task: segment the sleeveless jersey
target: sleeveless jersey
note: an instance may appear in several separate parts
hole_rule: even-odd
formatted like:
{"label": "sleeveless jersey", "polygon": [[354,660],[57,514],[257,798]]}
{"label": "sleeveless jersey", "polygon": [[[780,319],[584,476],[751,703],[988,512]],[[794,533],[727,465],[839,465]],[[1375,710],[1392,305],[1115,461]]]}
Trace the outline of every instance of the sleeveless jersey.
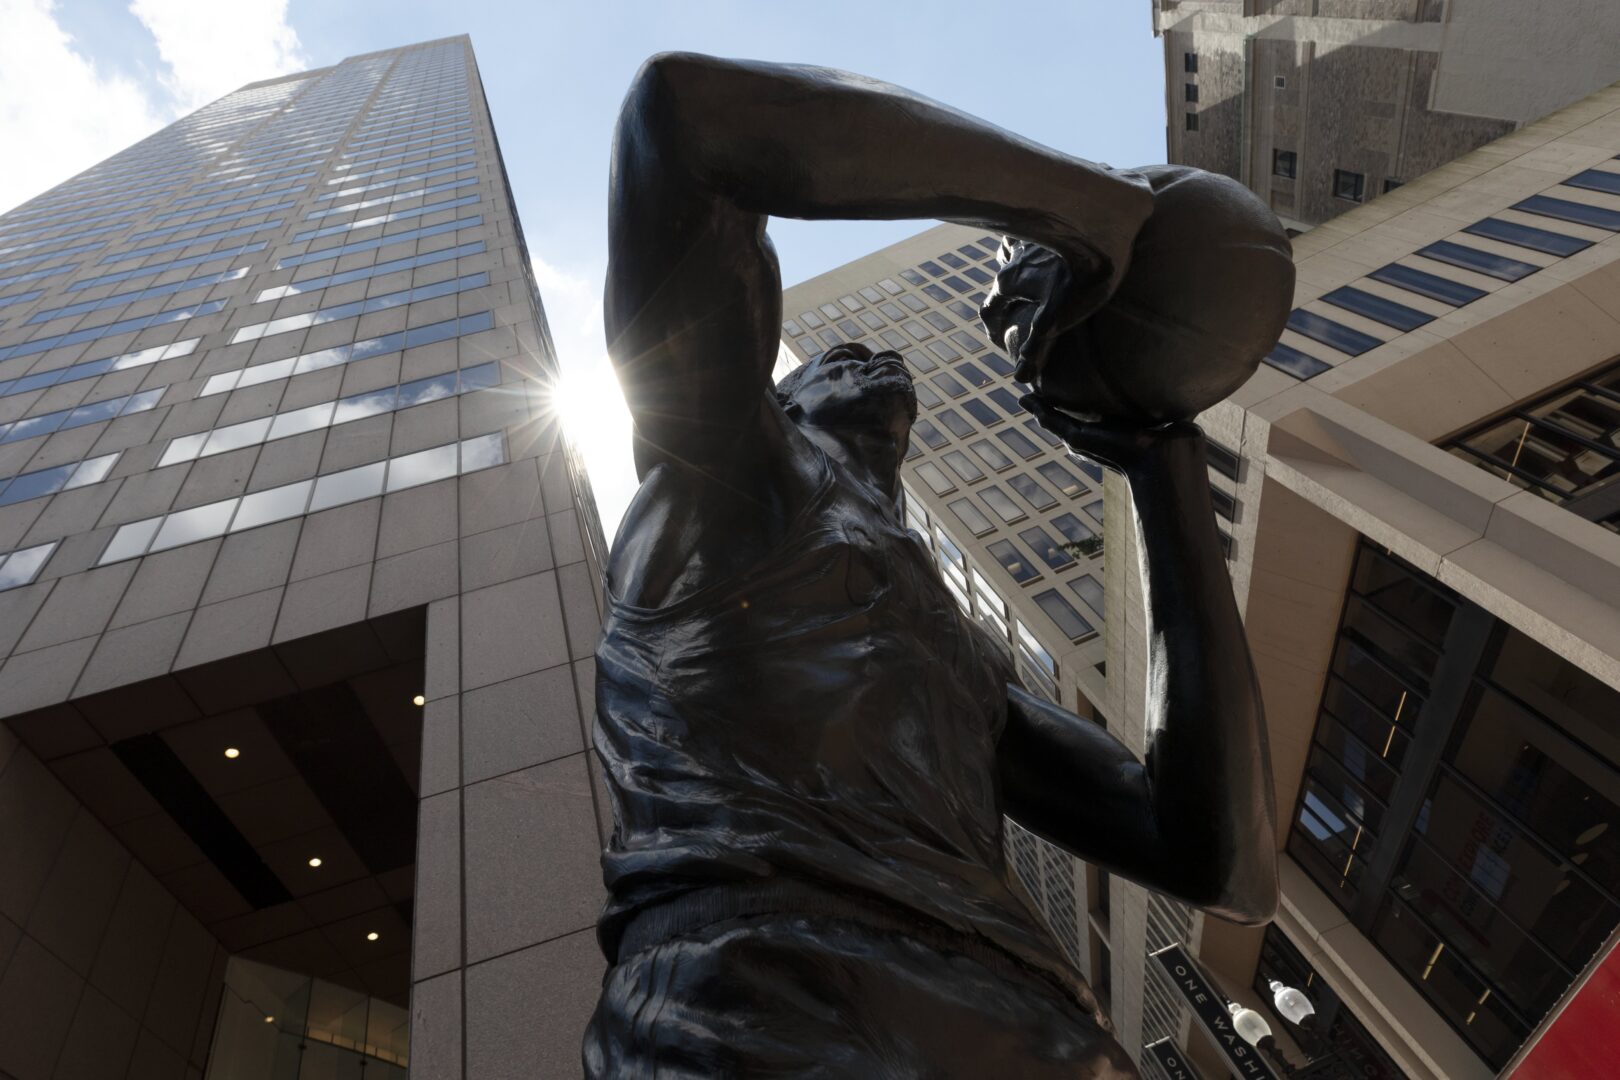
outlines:
{"label": "sleeveless jersey", "polygon": [[1095,1001],[1007,877],[994,752],[1006,715],[1007,664],[990,640],[960,612],[923,545],[897,521],[891,504],[817,449],[825,475],[778,549],[747,571],[654,610],[617,602],[610,571],[609,610],[598,649],[595,744],[605,765],[616,826],[603,862],[610,899],[599,930],[610,960],[626,924],[642,911],[691,891],[725,884],[801,880],[902,905],[961,932],[980,935],[1019,959],[1055,976],[1091,1009]]}

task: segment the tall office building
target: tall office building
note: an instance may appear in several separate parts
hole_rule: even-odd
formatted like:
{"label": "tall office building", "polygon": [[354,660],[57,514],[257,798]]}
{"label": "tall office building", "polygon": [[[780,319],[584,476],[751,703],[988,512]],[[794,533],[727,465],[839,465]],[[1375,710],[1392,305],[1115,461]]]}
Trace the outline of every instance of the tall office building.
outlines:
{"label": "tall office building", "polygon": [[1164,40],[1168,160],[1230,175],[1258,193],[1290,227],[1300,230],[1323,222],[1620,79],[1620,57],[1611,45],[1620,33],[1620,6],[1600,0],[1527,5],[1514,0],[1152,0],[1153,31]]}
{"label": "tall office building", "polygon": [[329,68],[247,85],[0,218],[0,982],[0,1075],[30,1080],[60,1077],[359,1076],[570,1075],[602,968],[594,940],[602,811],[585,753],[602,543],[586,484],[549,397],[557,366],[470,43],[464,36],[351,58]]}
{"label": "tall office building", "polygon": [[[1211,481],[1266,705],[1279,825],[1283,910],[1266,929],[1235,928],[1080,865],[1012,828],[1012,861],[1065,946],[1107,1001],[1123,1042],[1150,1076],[1226,1075],[1230,1067],[1149,953],[1182,943],[1221,993],[1262,1013],[1291,1065],[1321,1076],[1444,1078],[1536,1077],[1537,1046],[1588,1058],[1587,1076],[1611,1067],[1616,1019],[1596,971],[1620,920],[1620,399],[1620,85],[1521,128],[1295,239],[1297,302],[1280,346],[1232,398],[1199,417],[1212,440]],[[842,339],[901,349],[923,390],[918,436],[903,473],[912,526],[927,540],[959,602],[1003,641],[1034,688],[1099,721],[1140,753],[1146,697],[1145,642],[1135,581],[1134,523],[1113,473],[1098,480],[1026,427],[1002,359],[975,337],[971,310],[993,264],[979,232],[944,225],[787,291],[784,361],[805,358]],[[1303,991],[1317,1012],[1313,1028],[1293,1024],[1272,999],[1271,979]],[[1057,525],[1067,515],[1104,541],[1082,546]],[[1569,1037],[1553,1021],[1564,1015],[1603,1018]],[[1179,1071],[1165,1072],[1147,1046],[1173,1050]],[[1086,576],[1104,585],[1094,605],[1076,585]],[[1048,478],[1044,463],[1062,467],[1073,487]],[[1039,597],[1072,605],[1084,627]],[[1001,433],[1035,436],[1027,453]],[[1088,513],[1101,490],[1110,513]]]}

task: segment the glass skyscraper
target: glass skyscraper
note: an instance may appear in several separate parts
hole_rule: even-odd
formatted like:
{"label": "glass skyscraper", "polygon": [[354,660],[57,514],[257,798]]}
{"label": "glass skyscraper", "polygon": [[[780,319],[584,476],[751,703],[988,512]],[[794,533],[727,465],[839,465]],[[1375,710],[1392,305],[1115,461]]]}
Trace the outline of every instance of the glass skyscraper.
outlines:
{"label": "glass skyscraper", "polygon": [[586,758],[602,546],[587,483],[551,404],[557,365],[469,39],[460,37],[351,58],[331,67],[245,86],[0,218],[0,835],[0,1075],[129,1077],[254,1076],[460,1076],[462,1067],[561,1075],[573,1067],[602,966],[594,943],[604,811]]}

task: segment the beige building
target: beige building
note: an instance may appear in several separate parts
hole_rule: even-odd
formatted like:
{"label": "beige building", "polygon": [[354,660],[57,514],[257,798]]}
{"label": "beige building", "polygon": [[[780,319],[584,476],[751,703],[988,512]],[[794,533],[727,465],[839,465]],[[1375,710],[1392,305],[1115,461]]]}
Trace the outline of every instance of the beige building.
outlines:
{"label": "beige building", "polygon": [[17,1080],[370,1077],[573,1076],[604,964],[594,937],[606,817],[588,754],[602,535],[550,393],[557,365],[471,45],[464,36],[350,58],[327,68],[247,85],[0,217],[0,1075]]}
{"label": "beige building", "polygon": [[1620,355],[1620,88],[1610,87],[1465,156],[1294,240],[1300,280],[1281,365],[1268,365],[1211,416],[1214,428],[1239,424],[1250,515],[1235,533],[1249,572],[1237,579],[1271,721],[1279,809],[1292,818],[1284,859],[1284,912],[1267,935],[1195,919],[1194,933],[1209,964],[1234,990],[1251,984],[1256,954],[1292,948],[1408,1076],[1482,1077],[1503,1070],[1619,921],[1609,833],[1620,798],[1613,724],[1620,705],[1620,551],[1608,483],[1617,470],[1615,364]]}
{"label": "beige building", "polygon": [[[1185,941],[1225,994],[1262,1012],[1290,1061],[1331,1075],[1479,1078],[1505,1074],[1620,922],[1620,534],[1620,87],[1612,87],[1508,134],[1296,238],[1297,305],[1279,348],[1234,397],[1200,417],[1213,442],[1233,456],[1211,461],[1234,578],[1266,700],[1280,822],[1283,910],[1273,927],[1253,931],[1201,916],[1071,862],[1015,831],[1014,862],[1083,971],[1102,989],[1128,1049],[1171,1038],[1207,1077],[1227,1070],[1147,953]],[[1029,522],[1049,524],[1095,500],[1095,482],[1013,522],[962,513],[961,499],[1067,458],[1052,448],[1003,468],[954,473],[945,455],[1022,424],[1015,415],[919,447],[904,469],[913,525],[928,538],[949,580],[983,587],[959,599],[1017,649],[1019,625],[1049,653],[1058,698],[1141,750],[1145,671],[1129,513],[1106,514],[1101,551],[1022,582],[994,552]],[[917,353],[972,294],[946,282],[963,269],[942,258],[988,248],[975,231],[942,226],[788,291],[788,351],[809,356],[837,335]],[[1034,597],[1082,572],[1103,583],[1108,608],[1098,636],[1069,640]],[[1269,979],[1304,990],[1318,1011],[1314,1031],[1291,1026],[1269,1003]],[[1000,378],[924,404],[921,417],[940,429],[939,413],[1009,386]],[[989,352],[963,350],[959,360],[931,354],[915,373],[921,383]],[[1126,498],[1111,473],[1100,486],[1112,511]],[[921,301],[889,318],[899,295]]]}
{"label": "beige building", "polygon": [[1231,175],[1259,193],[1292,228],[1319,224],[1620,78],[1620,7],[1605,0],[1553,0],[1528,5],[1517,0],[1152,0],[1153,31],[1164,41],[1168,160]]}

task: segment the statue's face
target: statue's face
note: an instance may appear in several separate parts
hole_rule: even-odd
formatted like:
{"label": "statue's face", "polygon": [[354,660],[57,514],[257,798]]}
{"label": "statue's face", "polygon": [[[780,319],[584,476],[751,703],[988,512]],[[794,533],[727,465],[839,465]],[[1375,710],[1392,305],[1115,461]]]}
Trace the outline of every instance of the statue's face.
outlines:
{"label": "statue's face", "polygon": [[828,429],[861,429],[885,432],[900,440],[906,439],[918,408],[912,378],[899,354],[887,351],[873,354],[862,346],[842,345],[831,350],[801,370],[797,384],[791,391],[791,402],[800,423]]}

